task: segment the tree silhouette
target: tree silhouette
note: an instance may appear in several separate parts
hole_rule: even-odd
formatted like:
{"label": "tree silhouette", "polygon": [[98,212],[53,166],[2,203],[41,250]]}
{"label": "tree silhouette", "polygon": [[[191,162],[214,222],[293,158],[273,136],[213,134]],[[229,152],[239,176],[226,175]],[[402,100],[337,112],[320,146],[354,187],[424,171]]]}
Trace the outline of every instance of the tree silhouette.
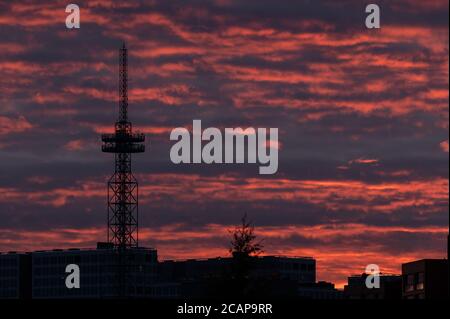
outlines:
{"label": "tree silhouette", "polygon": [[[297,292],[298,286],[296,281],[288,281],[276,276],[268,274],[264,271],[264,259],[258,256],[263,252],[263,240],[257,241],[254,227],[245,214],[241,220],[241,224],[229,230],[231,237],[229,251],[232,256],[229,265],[223,273],[219,277],[207,280],[207,297],[222,299],[236,300],[236,298],[262,298],[275,297],[280,298],[297,296]],[[259,269],[263,270],[261,273]],[[258,267],[263,266],[263,268]]]}
{"label": "tree silhouette", "polygon": [[233,258],[231,279],[227,282],[229,295],[238,296],[242,297],[251,295],[254,291],[255,286],[254,281],[251,277],[251,274],[254,267],[254,260],[259,254],[263,252],[263,248],[262,241],[257,241],[252,222],[247,219],[246,213],[241,220],[241,225],[236,226],[234,230],[230,230],[232,237],[230,244],[229,252],[232,254]]}
{"label": "tree silhouette", "polygon": [[254,227],[252,224],[252,222],[247,220],[247,213],[241,218],[241,225],[236,227],[233,231],[230,231],[232,234],[231,246],[229,250],[232,255],[257,256],[263,252],[263,247],[262,240],[257,242],[256,240],[256,236],[254,233]]}

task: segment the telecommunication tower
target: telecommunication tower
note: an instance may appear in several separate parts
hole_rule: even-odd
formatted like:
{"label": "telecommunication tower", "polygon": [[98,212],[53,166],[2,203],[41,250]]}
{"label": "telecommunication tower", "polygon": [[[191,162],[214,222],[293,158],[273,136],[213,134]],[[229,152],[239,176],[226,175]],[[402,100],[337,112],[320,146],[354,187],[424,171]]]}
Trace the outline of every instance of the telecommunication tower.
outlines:
{"label": "telecommunication tower", "polygon": [[108,182],[108,202],[107,206],[108,216],[108,242],[114,244],[114,247],[120,250],[124,250],[138,246],[138,239],[139,235],[138,224],[138,183],[131,170],[131,154],[145,152],[145,147],[144,143],[145,139],[144,133],[132,133],[132,124],[128,118],[128,59],[126,47],[124,43],[119,52],[119,116],[115,124],[115,132],[112,134],[102,134],[102,152],[115,153],[115,171]]}

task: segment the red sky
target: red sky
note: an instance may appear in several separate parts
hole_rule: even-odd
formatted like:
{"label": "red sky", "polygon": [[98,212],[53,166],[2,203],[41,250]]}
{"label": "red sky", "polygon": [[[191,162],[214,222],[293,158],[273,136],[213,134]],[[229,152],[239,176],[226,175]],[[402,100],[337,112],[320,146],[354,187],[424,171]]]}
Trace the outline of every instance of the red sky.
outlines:
{"label": "red sky", "polygon": [[[140,205],[141,245],[157,247],[160,259],[226,256],[229,231],[247,213],[265,244],[265,254],[316,257],[318,265],[318,279],[332,281],[342,286],[349,274],[362,273],[366,264],[378,263],[382,272],[398,273],[402,262],[423,258],[444,258],[448,228],[448,1],[378,1],[382,15],[380,30],[367,30],[363,1],[236,1],[232,0],[196,1],[130,1],[125,4],[101,0],[77,2],[81,9],[81,29],[65,29],[65,1],[7,1],[0,3],[0,184],[0,251],[92,246],[106,238],[106,182],[113,169],[113,157],[101,153],[99,133],[112,131],[117,112],[117,49],[124,40],[130,49],[130,117],[135,127],[147,135],[147,152],[133,158],[133,169],[140,183]],[[281,143],[279,172],[273,176],[259,176],[257,166],[216,165],[176,166],[169,161],[170,131],[179,126],[190,127],[193,119],[201,119],[204,127],[279,127]]]}

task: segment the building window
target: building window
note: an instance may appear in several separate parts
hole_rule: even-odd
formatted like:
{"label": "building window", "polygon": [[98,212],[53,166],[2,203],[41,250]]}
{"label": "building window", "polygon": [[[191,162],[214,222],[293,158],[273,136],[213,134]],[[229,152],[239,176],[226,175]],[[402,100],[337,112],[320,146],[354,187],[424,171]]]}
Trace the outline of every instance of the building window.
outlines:
{"label": "building window", "polygon": [[414,291],[414,280],[415,282],[414,277],[415,277],[414,274],[410,274],[408,275],[407,276],[407,281],[405,289],[406,292]]}
{"label": "building window", "polygon": [[423,290],[424,288],[424,273],[420,273],[419,272],[418,277],[416,288],[418,290]]}

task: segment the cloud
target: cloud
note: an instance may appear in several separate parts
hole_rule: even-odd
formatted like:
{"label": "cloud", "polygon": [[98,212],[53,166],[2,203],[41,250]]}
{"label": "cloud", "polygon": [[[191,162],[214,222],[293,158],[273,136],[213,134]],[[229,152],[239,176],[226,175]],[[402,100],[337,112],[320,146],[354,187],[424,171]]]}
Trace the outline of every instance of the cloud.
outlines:
{"label": "cloud", "polygon": [[[146,153],[133,157],[133,170],[141,185],[140,202],[143,243],[157,247],[162,258],[212,257],[226,253],[227,231],[246,211],[268,242],[268,254],[311,255],[318,259],[319,278],[342,283],[348,274],[362,272],[367,262],[379,262],[387,272],[399,272],[399,263],[422,257],[440,257],[445,249],[445,230],[448,223],[448,1],[379,1],[382,11],[382,28],[374,32],[363,27],[365,3],[356,0],[330,1],[219,0],[137,1],[122,3],[110,0],[81,2],[81,29],[65,29],[65,2],[49,1],[0,2],[0,105],[0,203],[0,250],[26,250],[61,247],[91,247],[104,238],[106,182],[114,168],[112,155],[100,153],[100,134],[111,132],[117,117],[117,49],[124,40],[129,48],[129,113],[134,129],[146,133]],[[193,119],[201,119],[205,127],[279,127],[279,170],[275,177],[258,176],[256,166],[173,165],[169,158],[171,129],[190,126]]]}
{"label": "cloud", "polygon": [[440,149],[441,147],[442,151],[448,153],[449,151],[449,143],[447,139],[446,141],[442,141],[440,144]]}
{"label": "cloud", "polygon": [[18,118],[13,118],[4,116],[0,116],[0,135],[4,135],[14,133],[22,132],[28,130],[29,130],[33,127],[31,123],[23,116],[19,116]]}

